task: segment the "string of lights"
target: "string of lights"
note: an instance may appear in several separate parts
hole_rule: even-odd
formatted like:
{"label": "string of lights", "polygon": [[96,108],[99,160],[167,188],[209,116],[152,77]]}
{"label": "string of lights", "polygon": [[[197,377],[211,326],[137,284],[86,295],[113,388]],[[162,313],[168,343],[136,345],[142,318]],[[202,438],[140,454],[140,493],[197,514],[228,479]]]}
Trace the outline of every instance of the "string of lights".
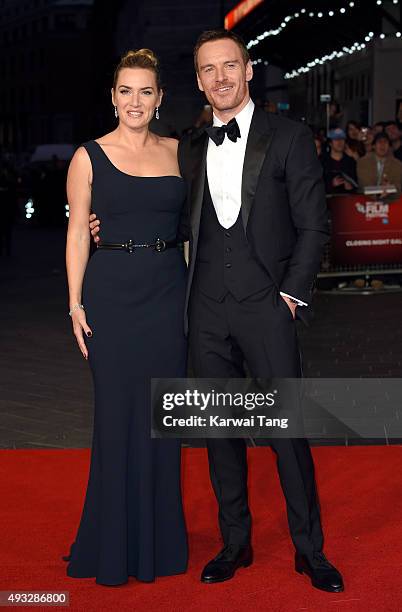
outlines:
{"label": "string of lights", "polygon": [[[247,48],[249,49],[256,46],[267,38],[281,34],[290,23],[295,20],[306,17],[322,19],[325,17],[333,17],[338,14],[342,15],[346,15],[348,11],[354,8],[356,4],[354,1],[350,1],[347,5],[338,9],[330,10],[310,11],[305,8],[299,9],[298,11],[283,18],[281,24],[276,28],[265,31],[247,43]],[[383,4],[384,0],[376,0],[376,4],[379,6]],[[398,4],[400,0],[392,0],[393,4]]]}
{"label": "string of lights", "polygon": [[[340,50],[336,50],[319,58],[316,58],[308,63],[304,66],[301,66],[284,75],[284,79],[292,79],[308,72],[317,65],[322,65],[348,55],[352,55],[357,52],[361,51],[366,48],[367,43],[370,43],[375,40],[383,40],[386,38],[401,38],[402,34],[399,31],[393,34],[386,34],[382,33],[377,37],[375,37],[373,32],[369,32],[365,37],[365,42],[356,42],[350,47],[345,46]],[[262,63],[264,60],[258,60],[252,63]]]}

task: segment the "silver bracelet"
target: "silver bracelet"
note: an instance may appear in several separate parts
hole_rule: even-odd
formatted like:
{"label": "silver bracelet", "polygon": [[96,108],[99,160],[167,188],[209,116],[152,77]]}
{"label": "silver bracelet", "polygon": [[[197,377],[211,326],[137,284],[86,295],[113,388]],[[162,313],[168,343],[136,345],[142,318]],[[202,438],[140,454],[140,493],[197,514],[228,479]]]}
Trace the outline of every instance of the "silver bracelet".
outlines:
{"label": "silver bracelet", "polygon": [[82,304],[76,303],[71,309],[68,314],[71,318],[73,312],[79,309],[85,310],[84,306]]}

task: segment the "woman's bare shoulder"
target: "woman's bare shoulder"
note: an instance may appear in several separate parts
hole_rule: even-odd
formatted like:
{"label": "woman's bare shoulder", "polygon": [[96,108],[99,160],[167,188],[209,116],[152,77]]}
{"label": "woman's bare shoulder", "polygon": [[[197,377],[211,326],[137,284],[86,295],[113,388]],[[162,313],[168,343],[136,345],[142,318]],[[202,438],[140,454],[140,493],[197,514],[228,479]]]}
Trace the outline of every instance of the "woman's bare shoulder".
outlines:
{"label": "woman's bare shoulder", "polygon": [[79,146],[76,150],[71,160],[71,161],[70,165],[83,167],[81,166],[86,166],[90,165],[90,158],[86,148],[83,146]]}
{"label": "woman's bare shoulder", "polygon": [[77,180],[81,180],[81,178],[86,177],[90,186],[92,182],[92,165],[91,160],[87,151],[84,146],[78,147],[73,156],[70,163],[68,173],[68,182]]}

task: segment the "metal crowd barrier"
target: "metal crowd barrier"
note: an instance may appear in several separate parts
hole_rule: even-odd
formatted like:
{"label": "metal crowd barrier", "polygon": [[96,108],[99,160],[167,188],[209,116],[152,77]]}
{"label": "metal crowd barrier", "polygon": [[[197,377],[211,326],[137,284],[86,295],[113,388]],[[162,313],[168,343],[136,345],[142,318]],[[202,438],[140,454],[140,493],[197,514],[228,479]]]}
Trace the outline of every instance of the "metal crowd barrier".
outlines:
{"label": "metal crowd barrier", "polygon": [[[391,199],[379,200],[374,197],[357,194],[328,196],[329,219],[331,232],[331,239],[326,245],[321,264],[318,279],[343,277],[383,275],[390,274],[402,274],[402,197]],[[367,261],[363,261],[365,256],[356,249],[350,248],[348,253],[347,243],[371,242],[390,242],[381,246],[362,247],[367,254]]]}

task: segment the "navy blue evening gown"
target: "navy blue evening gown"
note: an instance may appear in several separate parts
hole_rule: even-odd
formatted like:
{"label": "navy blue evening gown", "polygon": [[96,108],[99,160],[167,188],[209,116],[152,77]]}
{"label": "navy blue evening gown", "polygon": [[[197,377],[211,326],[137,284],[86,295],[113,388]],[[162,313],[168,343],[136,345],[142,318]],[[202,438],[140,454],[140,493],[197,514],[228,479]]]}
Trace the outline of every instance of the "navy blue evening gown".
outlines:
{"label": "navy blue evening gown", "polygon": [[[187,565],[187,543],[181,497],[179,440],[150,439],[150,378],[155,377],[184,377],[186,373],[186,343],[183,331],[183,316],[186,270],[182,252],[177,247],[160,252],[143,248],[130,253],[123,251],[97,250],[88,262],[83,285],[83,301],[93,337],[86,340],[95,390],[94,429],[89,480],[80,525],[70,552],[67,574],[72,577],[94,577],[99,584],[112,585],[125,583],[131,575],[142,581],[153,581],[155,577],[183,573]],[[154,243],[156,238],[175,240],[186,192],[184,180],[177,176],[138,177],[125,174],[113,165],[97,142],[91,141],[84,145],[90,157],[93,171],[92,209],[101,220],[101,237],[103,242],[125,242],[131,238],[136,243]]]}

